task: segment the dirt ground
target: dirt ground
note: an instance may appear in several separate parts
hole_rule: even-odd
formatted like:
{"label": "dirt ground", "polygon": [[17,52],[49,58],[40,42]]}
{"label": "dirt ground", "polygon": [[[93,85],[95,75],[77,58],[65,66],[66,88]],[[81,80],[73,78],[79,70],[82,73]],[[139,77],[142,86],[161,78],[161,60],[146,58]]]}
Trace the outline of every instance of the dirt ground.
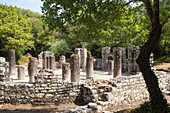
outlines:
{"label": "dirt ground", "polygon": [[[62,104],[57,106],[53,105],[40,106],[24,105],[9,105],[9,104],[1,106],[0,109],[0,113],[69,113],[69,110],[74,108],[77,107],[79,107],[73,103],[71,104]],[[170,105],[170,95],[164,95],[168,102]],[[135,102],[132,106],[128,106],[129,107],[133,107],[135,105],[136,107]],[[123,107],[127,109],[127,106],[126,106]],[[137,102],[136,104],[138,104]],[[66,112],[63,112],[64,111]]]}
{"label": "dirt ground", "polygon": [[72,104],[62,104],[57,106],[53,105],[40,106],[24,105],[9,105],[9,104],[1,106],[0,109],[0,113],[59,113],[64,111],[69,112],[69,110],[75,108],[73,107],[77,107],[77,104],[76,106],[73,102]]}
{"label": "dirt ground", "polygon": [[170,68],[170,63],[160,63],[158,64],[157,64],[153,67],[156,69],[166,69]]}

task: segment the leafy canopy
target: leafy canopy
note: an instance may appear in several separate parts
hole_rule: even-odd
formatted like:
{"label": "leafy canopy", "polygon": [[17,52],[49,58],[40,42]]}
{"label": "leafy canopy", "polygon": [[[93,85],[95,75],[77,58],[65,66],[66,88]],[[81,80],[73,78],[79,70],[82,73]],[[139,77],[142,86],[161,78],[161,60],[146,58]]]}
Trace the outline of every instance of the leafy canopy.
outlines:
{"label": "leafy canopy", "polygon": [[31,23],[22,15],[17,13],[17,9],[11,6],[4,5],[0,4],[0,43],[1,43],[0,47],[0,51],[3,52],[8,52],[9,49],[15,49],[17,53],[17,57],[19,57],[24,51],[32,48],[34,43],[33,39],[32,41],[33,35],[31,33]]}
{"label": "leafy canopy", "polygon": [[65,55],[66,53],[70,53],[71,51],[68,44],[65,40],[57,40],[53,43],[51,43],[50,51],[54,52],[54,53],[57,57],[61,55]]}

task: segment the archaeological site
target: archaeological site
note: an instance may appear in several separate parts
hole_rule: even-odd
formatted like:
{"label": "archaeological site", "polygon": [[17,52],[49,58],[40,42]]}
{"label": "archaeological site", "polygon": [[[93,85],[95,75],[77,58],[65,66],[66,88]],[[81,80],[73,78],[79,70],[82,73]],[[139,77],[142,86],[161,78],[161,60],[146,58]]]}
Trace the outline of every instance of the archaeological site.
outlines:
{"label": "archaeological site", "polygon": [[[15,50],[11,49],[9,51],[9,62],[6,62],[5,58],[0,57],[0,105],[9,104],[14,105],[27,104],[35,106],[48,105],[52,105],[69,104],[73,103],[77,105],[75,108],[67,110],[67,112],[74,113],[98,113],[103,112],[107,113],[120,111],[124,109],[132,109],[138,106],[144,102],[149,100],[149,94],[144,80],[136,61],[140,51],[140,48],[133,45],[128,46],[128,49],[121,47],[116,47],[112,48],[108,47],[103,47],[101,53],[102,58],[100,59],[93,58],[92,53],[86,49],[86,43],[82,42],[82,48],[76,48],[73,54],[67,59],[63,54],[57,62],[53,52],[47,51],[40,52],[37,58],[30,56],[28,65],[16,65],[15,54]],[[159,79],[159,86],[164,94],[166,95],[170,94],[170,73],[167,71],[163,71],[153,69]],[[153,62],[153,56],[150,59],[150,66]],[[69,62],[66,61],[70,58]]]}

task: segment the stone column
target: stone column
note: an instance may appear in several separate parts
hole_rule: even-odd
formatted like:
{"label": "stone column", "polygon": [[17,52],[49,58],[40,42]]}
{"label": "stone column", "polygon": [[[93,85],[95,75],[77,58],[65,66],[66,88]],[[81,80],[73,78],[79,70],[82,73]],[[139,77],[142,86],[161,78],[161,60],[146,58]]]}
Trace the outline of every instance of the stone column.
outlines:
{"label": "stone column", "polygon": [[45,52],[44,51],[42,55],[43,63],[43,69],[47,69],[47,56]]}
{"label": "stone column", "polygon": [[28,74],[30,79],[28,80],[33,83],[35,82],[35,76],[37,73],[37,58],[31,57],[29,59],[28,70]]}
{"label": "stone column", "polygon": [[86,72],[86,78],[88,79],[93,78],[93,57],[91,56],[91,52],[89,50],[87,53],[87,59]]}
{"label": "stone column", "polygon": [[135,50],[135,45],[131,45],[129,46],[128,47],[128,72],[130,73],[134,71],[134,69],[135,57],[134,58],[135,54],[134,51],[135,53],[134,48]]}
{"label": "stone column", "polygon": [[117,47],[122,50],[122,71],[123,73],[127,72],[126,61],[125,62],[126,56],[126,48],[124,47]]}
{"label": "stone column", "polygon": [[9,51],[9,76],[16,76],[16,62],[15,59],[16,61],[15,56],[15,50],[11,49]]}
{"label": "stone column", "polygon": [[113,60],[109,60],[108,65],[108,70],[109,70],[108,74],[110,75],[114,75],[113,71],[114,73],[114,61]]}
{"label": "stone column", "polygon": [[122,64],[122,72],[124,73],[128,72],[128,59],[123,59]]}
{"label": "stone column", "polygon": [[82,62],[82,71],[85,71],[86,69],[86,65],[87,53],[87,49],[84,47],[88,44],[84,42],[81,42],[82,48],[82,60],[81,58]]}
{"label": "stone column", "polygon": [[39,54],[38,57],[38,67],[41,68],[43,67],[43,62],[42,55]]}
{"label": "stone column", "polygon": [[50,56],[50,69],[55,69],[55,65],[56,67],[55,62],[55,56]]}
{"label": "stone column", "polygon": [[108,62],[107,55],[110,54],[110,47],[103,47],[102,50],[102,68],[103,70],[107,70],[108,68]]}
{"label": "stone column", "polygon": [[62,80],[65,82],[70,82],[70,64],[68,63],[63,63],[62,66]]}
{"label": "stone column", "polygon": [[70,60],[71,74],[71,82],[80,82],[80,69],[79,60],[79,56],[75,54],[73,54],[72,56],[71,54]]}
{"label": "stone column", "polygon": [[50,64],[51,66],[50,62],[51,64],[50,60],[50,56],[48,56],[47,59],[47,69],[50,69]]}
{"label": "stone column", "polygon": [[140,47],[138,46],[136,46],[136,56],[135,61],[136,71],[139,72],[140,72],[140,69],[136,61],[140,53]]}
{"label": "stone column", "polygon": [[135,45],[131,45],[129,46],[128,47],[128,72],[132,74],[136,74],[137,71],[140,71],[138,64],[136,63],[136,59],[137,59],[140,52],[140,49],[138,45],[135,49]]}
{"label": "stone column", "polygon": [[122,68],[122,53],[121,49],[115,48],[114,51],[114,77],[119,76],[123,75],[122,74],[122,70],[121,72]]}
{"label": "stone column", "polygon": [[66,59],[64,55],[60,56],[59,62],[61,68],[62,66],[62,64],[65,63],[65,59]]}
{"label": "stone column", "polygon": [[77,48],[74,50],[75,54],[79,55],[79,59],[80,67],[82,67],[81,60],[81,48]]}
{"label": "stone column", "polygon": [[24,66],[19,65],[18,68],[18,80],[25,80],[25,73]]}

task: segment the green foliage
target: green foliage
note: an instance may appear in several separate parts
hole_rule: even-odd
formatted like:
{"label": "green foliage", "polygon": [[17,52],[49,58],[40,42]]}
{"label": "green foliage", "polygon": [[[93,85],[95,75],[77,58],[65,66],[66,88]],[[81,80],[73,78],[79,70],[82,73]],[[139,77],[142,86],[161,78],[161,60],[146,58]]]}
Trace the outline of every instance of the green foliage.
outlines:
{"label": "green foliage", "polygon": [[41,15],[38,13],[33,12],[29,10],[17,8],[19,9],[17,11],[19,15],[20,13],[26,17],[32,24],[31,34],[33,35],[33,41],[35,42],[34,44],[34,48],[30,49],[32,50],[26,51],[32,54],[31,55],[36,57],[40,52],[48,49],[49,47],[48,43],[51,42],[53,42],[56,37],[56,35],[55,31],[53,31],[49,30],[47,26],[41,21]]}
{"label": "green foliage", "polygon": [[54,53],[58,58],[60,55],[64,55],[71,52],[70,47],[69,49],[68,43],[64,40],[57,40],[53,43],[51,43],[50,51],[54,52]]}
{"label": "green foliage", "polygon": [[22,15],[17,13],[17,9],[11,6],[4,5],[0,4],[0,44],[1,42],[0,48],[0,52],[3,54],[7,55],[8,50],[11,49],[15,49],[16,51],[16,58],[19,59],[19,58],[25,51],[30,49],[32,48],[34,43],[32,34],[31,33],[31,23]]}
{"label": "green foliage", "polygon": [[20,14],[24,15],[28,18],[40,18],[42,16],[38,13],[36,13],[31,11],[27,9],[25,9],[17,8],[17,13]]}
{"label": "green foliage", "polygon": [[29,56],[30,58],[31,56],[28,52],[27,54],[22,56],[19,60],[18,63],[19,61],[19,65],[28,65],[29,60]]}
{"label": "green foliage", "polygon": [[[124,7],[120,7],[126,2],[123,0],[116,1],[114,0],[108,0],[104,1],[100,0],[85,0],[81,1],[77,0],[68,0],[70,1],[62,0],[41,0],[45,2],[44,3],[42,8],[43,12],[43,18],[44,22],[48,24],[50,29],[60,28],[66,35],[65,37],[61,37],[72,42],[75,47],[80,45],[74,43],[78,43],[82,41],[89,43],[88,48],[92,53],[97,53],[98,57],[100,53],[99,48],[91,48],[96,47],[111,46],[109,47],[122,46],[126,47],[129,45],[142,45],[146,42],[149,37],[149,33],[151,29],[151,25],[148,18],[144,4],[140,4],[133,8],[130,4]],[[164,32],[162,36],[165,40],[160,42],[159,49],[160,51],[165,51],[167,55],[169,53],[169,36],[166,32],[170,27],[166,24],[167,27],[164,27]],[[168,11],[168,0],[161,0],[160,3],[160,11],[161,20],[162,22],[169,13]],[[96,44],[98,46],[92,46]],[[160,52],[163,54],[165,53]]]}

